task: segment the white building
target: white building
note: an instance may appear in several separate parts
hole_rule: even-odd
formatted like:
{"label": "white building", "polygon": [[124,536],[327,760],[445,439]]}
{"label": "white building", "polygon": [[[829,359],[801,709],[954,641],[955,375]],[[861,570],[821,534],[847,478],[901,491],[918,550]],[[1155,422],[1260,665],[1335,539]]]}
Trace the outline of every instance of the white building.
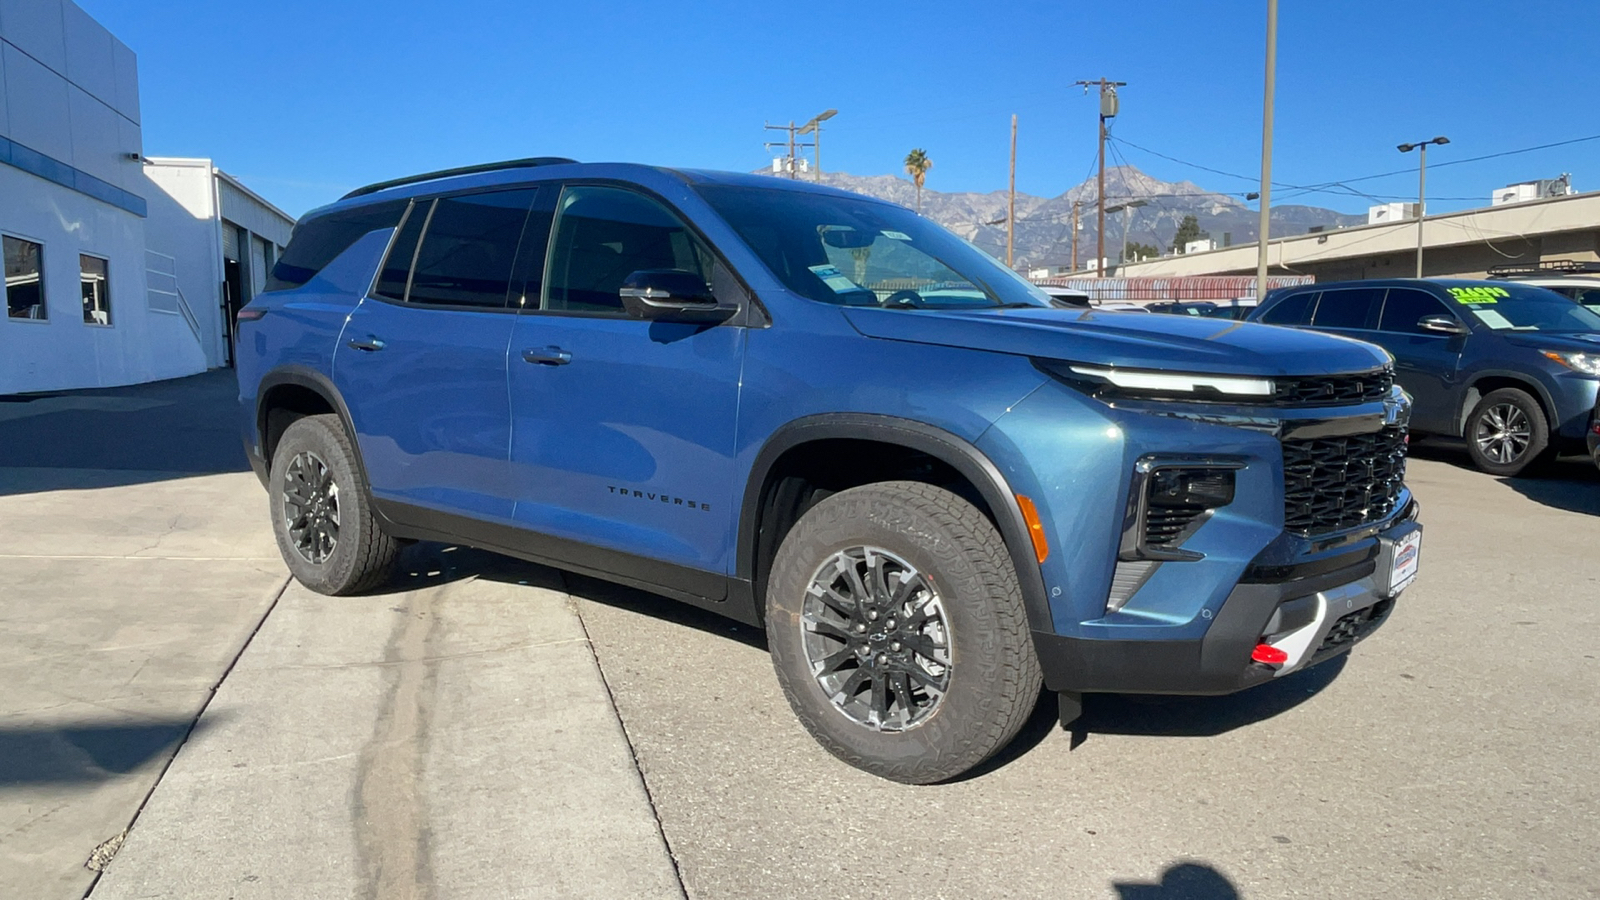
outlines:
{"label": "white building", "polygon": [[209,367],[232,365],[231,338],[236,311],[263,289],[268,272],[287,243],[295,220],[216,167],[210,159],[151,158],[143,168],[148,179],[149,293],[152,306],[175,294],[178,307],[194,319],[197,337]]}
{"label": "white building", "polygon": [[[270,258],[286,243],[292,220],[204,161],[167,161],[147,167],[143,158],[136,56],[70,0],[0,0],[0,243],[3,247],[5,316],[0,322],[0,394],[127,384],[197,373],[229,362],[229,272],[235,271],[230,302],[241,305],[258,290]],[[205,204],[190,197],[185,179],[168,171],[202,170],[212,198]],[[174,205],[190,211],[187,219],[169,215]]]}

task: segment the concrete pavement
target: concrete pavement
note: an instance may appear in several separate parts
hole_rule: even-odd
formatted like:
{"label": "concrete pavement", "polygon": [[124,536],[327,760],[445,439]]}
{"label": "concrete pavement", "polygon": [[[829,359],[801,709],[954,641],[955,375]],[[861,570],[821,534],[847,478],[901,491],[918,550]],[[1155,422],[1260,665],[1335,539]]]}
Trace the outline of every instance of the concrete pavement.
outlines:
{"label": "concrete pavement", "polygon": [[[78,897],[93,875],[80,867],[89,850],[125,827],[218,679],[227,674],[91,896],[99,897],[797,897],[1348,898],[1600,898],[1599,608],[1600,472],[1569,462],[1548,477],[1500,480],[1466,469],[1457,450],[1419,447],[1408,478],[1424,505],[1423,573],[1387,626],[1347,658],[1230,698],[1091,697],[1073,731],[1063,731],[1043,706],[1011,749],[963,782],[915,789],[874,779],[835,761],[802,732],[780,695],[760,634],[669,600],[464,549],[422,544],[407,551],[397,583],[368,597],[331,600],[288,586],[266,530],[262,492],[246,472],[219,470],[205,416],[196,417],[176,475],[138,467],[152,452],[111,448],[113,467],[38,468],[48,452],[11,450],[20,421],[1,406],[0,482],[0,677],[24,690],[0,694],[0,897]],[[55,401],[69,439],[103,419],[173,415],[160,404],[132,412],[111,400]]]}
{"label": "concrete pavement", "polygon": [[96,877],[84,864],[96,847],[124,831],[221,677],[287,578],[263,521],[260,497],[236,442],[219,443],[216,423],[194,415],[195,398],[227,397],[226,382],[212,376],[163,385],[0,402],[0,686],[0,897],[80,898]]}

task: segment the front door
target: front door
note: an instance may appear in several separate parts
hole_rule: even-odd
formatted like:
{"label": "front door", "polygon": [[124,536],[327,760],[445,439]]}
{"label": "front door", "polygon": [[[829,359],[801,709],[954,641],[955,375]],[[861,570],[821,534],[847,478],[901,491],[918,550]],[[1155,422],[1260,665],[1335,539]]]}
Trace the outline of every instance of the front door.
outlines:
{"label": "front door", "polygon": [[523,188],[414,201],[401,224],[373,291],[350,316],[334,359],[334,379],[350,411],[373,494],[378,499],[505,524],[510,522],[514,502],[506,475],[511,424],[506,358],[516,310],[508,304],[512,266],[535,191]]}
{"label": "front door", "polygon": [[1423,290],[1407,288],[1390,288],[1387,293],[1377,334],[1365,336],[1384,347],[1395,359],[1396,381],[1413,397],[1412,428],[1417,431],[1439,434],[1454,434],[1459,403],[1459,359],[1468,337],[1427,331],[1417,324],[1424,316],[1447,316],[1459,321],[1438,298]]}
{"label": "front door", "polygon": [[741,326],[673,324],[640,320],[625,314],[618,292],[623,280],[635,270],[673,268],[732,289],[732,279],[717,278],[714,255],[671,209],[648,195],[613,186],[571,185],[559,195],[542,282],[535,266],[523,289],[527,308],[517,317],[509,362],[513,426],[511,464],[517,497],[514,518],[524,528],[567,541],[624,551],[665,565],[643,567],[637,579],[718,599],[722,581],[705,573],[727,574],[732,556],[735,488],[732,462],[745,331]]}

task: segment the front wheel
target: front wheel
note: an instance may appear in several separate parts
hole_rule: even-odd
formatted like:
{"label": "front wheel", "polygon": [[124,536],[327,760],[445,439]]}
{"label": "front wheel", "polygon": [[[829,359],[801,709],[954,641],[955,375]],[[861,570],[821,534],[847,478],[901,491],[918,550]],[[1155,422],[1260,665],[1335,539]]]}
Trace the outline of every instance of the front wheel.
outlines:
{"label": "front wheel", "polygon": [[1010,742],[1031,713],[1040,691],[1041,677],[1013,564],[996,529],[980,511],[951,492],[917,482],[885,482],[838,492],[811,508],[786,536],[775,558],[765,602],[769,643],[779,681],[800,722],[825,749],[853,766],[891,780],[921,784],[951,779],[979,764]]}
{"label": "front wheel", "polygon": [[296,579],[309,588],[322,594],[337,595],[356,593],[378,586],[389,576],[399,548],[396,540],[382,531],[373,513],[353,445],[336,416],[317,414],[296,420],[285,430],[273,454],[268,487],[274,533],[283,559]]}
{"label": "front wheel", "polygon": [[1537,401],[1526,392],[1513,388],[1504,388],[1491,392],[1483,397],[1468,416],[1465,429],[1468,451],[1475,465],[1483,471],[1502,477],[1515,476],[1542,459],[1547,449],[1550,436],[1547,421]]}

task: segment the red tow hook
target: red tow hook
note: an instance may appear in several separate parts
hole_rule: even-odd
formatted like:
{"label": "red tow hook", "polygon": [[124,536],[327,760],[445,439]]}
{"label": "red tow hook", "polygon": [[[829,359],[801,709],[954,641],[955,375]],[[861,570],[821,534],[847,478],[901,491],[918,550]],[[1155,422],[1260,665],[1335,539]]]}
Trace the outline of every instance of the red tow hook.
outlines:
{"label": "red tow hook", "polygon": [[1282,650],[1265,643],[1260,643],[1252,650],[1251,659],[1255,662],[1271,666],[1280,666],[1287,662],[1289,657],[1287,653]]}

